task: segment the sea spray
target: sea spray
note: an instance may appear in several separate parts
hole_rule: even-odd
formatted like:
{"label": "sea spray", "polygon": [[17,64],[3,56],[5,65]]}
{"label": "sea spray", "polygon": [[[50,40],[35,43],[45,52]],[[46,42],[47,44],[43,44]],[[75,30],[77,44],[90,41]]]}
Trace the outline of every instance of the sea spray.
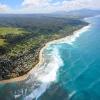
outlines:
{"label": "sea spray", "polygon": [[[90,24],[89,26],[87,26],[73,33],[73,35],[69,36],[66,37],[58,40],[55,40],[46,44],[46,46],[41,50],[40,55],[40,61],[38,65],[30,72],[28,80],[26,80],[24,85],[26,85],[31,84],[30,91],[29,93],[25,94],[22,93],[21,95],[24,95],[24,100],[29,100],[38,99],[51,85],[51,83],[56,81],[57,79],[57,72],[62,65],[63,67],[63,61],[60,54],[60,51],[59,51],[62,46],[59,46],[63,43],[66,43],[72,45],[73,43],[76,39],[77,38],[81,35],[80,34],[86,31],[90,28]],[[28,88],[27,88],[28,90],[30,89]],[[18,93],[17,95],[19,95]]]}
{"label": "sea spray", "polygon": [[[90,26],[83,27],[83,28],[79,30],[74,32],[73,35],[69,36],[66,37],[58,40],[53,41],[47,44],[49,46],[43,50],[42,53],[42,57],[44,57],[43,64],[39,64],[41,65],[39,66],[38,67],[35,71],[36,72],[32,72],[33,75],[29,75],[32,77],[34,75],[36,77],[37,81],[41,82],[41,83],[38,88],[34,89],[33,92],[25,97],[26,99],[27,100],[32,100],[33,98],[38,99],[46,90],[49,86],[51,82],[57,81],[56,80],[57,74],[56,76],[58,69],[61,67],[59,66],[63,66],[63,62],[60,56],[59,52],[59,48],[57,48],[57,43],[58,45],[62,43],[66,43],[72,45],[73,43],[76,39],[77,38],[79,37],[81,33],[83,33],[88,30],[91,26],[89,25]],[[55,44],[56,46],[54,46]]]}
{"label": "sea spray", "polygon": [[66,37],[59,40],[58,43],[58,44],[61,43],[66,43],[72,45],[73,43],[73,41],[74,43],[76,39],[82,34],[87,31],[91,28],[91,25],[87,25],[89,26],[86,26],[82,28],[81,29],[74,32],[73,33],[72,35]]}
{"label": "sea spray", "polygon": [[46,50],[46,53],[43,53],[43,57],[44,55],[45,57],[43,64],[36,70],[39,70],[35,72],[37,73],[32,73],[34,74],[30,76],[32,77],[33,75],[38,82],[39,80],[40,84],[38,87],[39,88],[34,89],[31,93],[31,94],[28,95],[24,98],[27,100],[32,100],[33,98],[38,99],[41,95],[42,94],[44,93],[49,86],[51,82],[57,81],[56,80],[56,74],[59,68],[59,67],[63,66],[63,62],[60,56],[59,51],[59,47],[52,45],[52,49],[51,46],[49,49],[49,46]]}

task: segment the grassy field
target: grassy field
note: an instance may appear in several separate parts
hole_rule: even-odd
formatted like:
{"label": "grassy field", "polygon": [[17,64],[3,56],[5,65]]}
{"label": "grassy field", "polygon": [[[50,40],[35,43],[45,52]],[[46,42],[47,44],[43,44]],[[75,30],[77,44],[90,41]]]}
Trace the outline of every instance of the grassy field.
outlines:
{"label": "grassy field", "polygon": [[0,27],[0,35],[4,35],[3,36],[10,34],[15,35],[23,35],[21,34],[25,33],[27,32],[23,30],[25,29],[19,28],[7,27]]}
{"label": "grassy field", "polygon": [[0,46],[2,46],[6,44],[5,39],[0,39]]}
{"label": "grassy field", "polygon": [[22,28],[18,28],[8,27],[0,27],[0,46],[3,46],[8,43],[7,40],[7,38],[6,38],[8,35],[12,37],[21,36],[22,36],[27,33],[30,33],[26,31]]}

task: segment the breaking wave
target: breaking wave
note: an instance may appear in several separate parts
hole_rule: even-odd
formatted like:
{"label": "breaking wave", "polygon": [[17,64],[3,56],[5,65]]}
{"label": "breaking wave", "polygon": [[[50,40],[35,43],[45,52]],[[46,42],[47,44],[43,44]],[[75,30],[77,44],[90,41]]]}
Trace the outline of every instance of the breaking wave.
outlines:
{"label": "breaking wave", "polygon": [[25,96],[24,100],[31,100],[35,99],[37,100],[49,87],[52,82],[56,81],[57,76],[57,72],[60,67],[63,66],[63,61],[61,57],[60,58],[59,47],[58,45],[62,43],[67,43],[72,45],[72,44],[80,34],[86,31],[87,31],[87,29],[91,26],[87,26],[81,29],[82,30],[77,31],[74,33],[73,34],[73,35],[63,38],[59,40],[56,40],[47,44],[48,45],[47,48],[43,49],[42,54],[43,62],[39,65],[35,67],[31,73],[28,80],[24,82],[27,84],[29,83],[33,83],[36,84],[32,86],[34,87],[30,87],[34,90],[30,91],[32,92],[26,95]]}
{"label": "breaking wave", "polygon": [[38,88],[34,89],[29,95],[25,97],[25,100],[32,100],[33,98],[37,99],[42,95],[40,94],[44,93],[49,86],[52,81],[53,83],[56,79],[56,75],[58,70],[60,66],[63,66],[63,62],[61,58],[59,53],[59,49],[55,46],[51,47],[53,48],[47,48],[46,51],[47,53],[45,54],[44,52],[43,56],[45,56],[45,58],[43,64],[36,69],[35,72],[31,73],[33,74],[29,76],[31,77],[30,80],[29,80],[25,82],[29,82],[35,79],[34,78],[35,76],[35,78],[39,83],[40,81],[40,86],[39,84]]}

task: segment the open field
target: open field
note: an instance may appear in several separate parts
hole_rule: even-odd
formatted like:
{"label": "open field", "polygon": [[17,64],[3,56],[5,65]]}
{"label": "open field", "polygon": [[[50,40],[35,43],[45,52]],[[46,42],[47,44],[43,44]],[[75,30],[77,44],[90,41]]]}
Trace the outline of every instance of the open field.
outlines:
{"label": "open field", "polygon": [[13,27],[15,28],[11,27],[0,27],[0,46],[3,46],[9,43],[10,42],[6,40],[9,40],[13,38],[15,38],[19,36],[23,36],[25,34],[30,33],[26,31],[22,28],[17,28]]}
{"label": "open field", "polygon": [[0,46],[2,46],[6,44],[5,39],[0,39]]}
{"label": "open field", "polygon": [[25,30],[21,28],[17,28],[7,27],[0,27],[0,35],[4,35],[3,36],[10,34],[15,35],[20,35],[26,32],[27,31],[23,31]]}

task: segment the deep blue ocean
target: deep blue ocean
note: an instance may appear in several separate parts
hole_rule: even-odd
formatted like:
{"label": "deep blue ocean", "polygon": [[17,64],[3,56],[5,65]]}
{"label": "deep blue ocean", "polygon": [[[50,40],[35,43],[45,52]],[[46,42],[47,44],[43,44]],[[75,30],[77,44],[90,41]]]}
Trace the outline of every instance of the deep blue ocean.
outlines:
{"label": "deep blue ocean", "polygon": [[43,56],[45,59],[44,63],[35,71],[31,74],[27,80],[19,82],[4,84],[0,84],[0,100],[100,100],[100,17],[92,17],[85,20],[90,23],[91,27],[86,31],[81,34],[72,44],[62,43],[52,44],[47,47],[43,52]]}

